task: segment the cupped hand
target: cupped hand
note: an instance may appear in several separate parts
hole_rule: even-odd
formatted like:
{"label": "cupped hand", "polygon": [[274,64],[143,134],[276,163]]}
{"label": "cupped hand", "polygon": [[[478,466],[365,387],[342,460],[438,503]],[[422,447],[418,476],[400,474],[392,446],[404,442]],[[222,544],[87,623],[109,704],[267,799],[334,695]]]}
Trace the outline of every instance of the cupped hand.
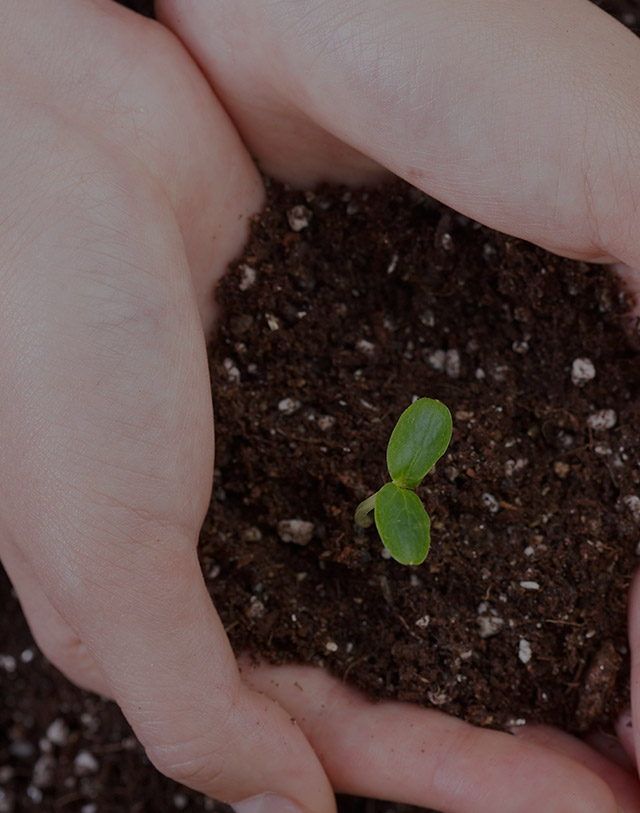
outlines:
{"label": "cupped hand", "polygon": [[[106,0],[5,0],[0,9],[0,99],[0,178],[0,552],[38,643],[54,664],[80,685],[116,699],[156,766],[169,776],[250,813],[296,809],[324,813],[335,810],[332,786],[426,803],[451,800],[456,809],[472,809],[476,792],[448,780],[468,750],[479,757],[510,752],[525,772],[533,768],[554,779],[547,785],[551,811],[567,795],[562,786],[567,778],[598,811],[613,810],[613,797],[606,784],[580,767],[502,735],[470,731],[470,740],[425,718],[423,738],[437,735],[439,771],[419,784],[407,785],[406,772],[376,777],[375,762],[348,741],[366,715],[321,717],[311,731],[292,723],[290,711],[240,678],[236,662],[202,579],[196,553],[197,535],[209,501],[213,460],[213,428],[203,326],[212,324],[211,287],[244,240],[247,215],[259,207],[263,195],[257,173],[229,120],[185,50],[170,33]],[[409,756],[413,746],[402,731],[409,708],[377,718],[382,749]],[[485,803],[494,810],[511,786],[489,783]],[[304,732],[325,752],[328,743],[345,758],[323,764]],[[308,718],[320,709],[324,683],[309,693]],[[331,708],[347,710],[352,699],[336,693]],[[532,809],[530,797],[519,808]]]}
{"label": "cupped hand", "polygon": [[210,795],[232,802],[268,791],[305,801],[311,811],[331,811],[334,803],[330,784],[310,745],[286,712],[241,683],[235,660],[202,578],[195,549],[209,499],[213,465],[213,422],[203,323],[211,322],[211,286],[245,239],[246,217],[260,205],[262,190],[255,169],[209,87],[177,40],[160,26],[103,0],[3,0],[0,10],[0,438],[0,552],[36,638],[45,653],[71,680],[116,699],[158,769]]}
{"label": "cupped hand", "polygon": [[[207,77],[251,152],[269,174],[303,187],[321,180],[360,182],[393,172],[463,213],[497,229],[527,239],[561,255],[582,260],[619,263],[640,314],[640,226],[637,190],[640,186],[640,111],[635,80],[640,70],[640,44],[636,36],[587,0],[516,3],[511,0],[468,0],[453,4],[444,0],[359,0],[218,2],[213,6],[205,0],[156,0],[158,18],[178,35]],[[625,748],[634,758],[640,729],[640,587],[636,587],[630,599],[634,734],[619,726]],[[525,727],[517,740],[532,739],[579,762],[619,786],[586,745],[543,728]],[[636,786],[619,797],[627,810],[638,809],[640,795]],[[558,809],[583,809],[560,801]],[[448,810],[465,809],[450,800]]]}
{"label": "cupped hand", "polygon": [[[157,24],[137,18],[107,0],[5,0],[0,10],[2,99],[0,173],[0,383],[2,423],[0,427],[0,551],[39,644],[54,663],[79,684],[117,699],[157,767],[179,781],[232,803],[254,796],[249,813],[271,809],[286,813],[285,796],[305,810],[326,813],[334,807],[331,786],[455,811],[615,811],[617,798],[628,804],[604,770],[598,771],[549,743],[542,747],[399,704],[373,707],[321,673],[303,670],[301,700],[292,687],[297,672],[284,671],[281,685],[268,668],[246,673],[243,682],[198,568],[196,542],[211,486],[213,432],[203,328],[212,324],[211,287],[244,239],[246,216],[260,206],[261,192],[256,172],[225,113],[180,43]],[[288,138],[290,125],[313,150],[290,153],[290,168],[303,181],[330,158],[337,178],[376,170],[363,146],[347,146],[290,100],[274,108],[273,128],[262,128],[265,143]],[[224,97],[249,144],[250,130]],[[246,116],[251,119],[254,100],[245,96]]]}

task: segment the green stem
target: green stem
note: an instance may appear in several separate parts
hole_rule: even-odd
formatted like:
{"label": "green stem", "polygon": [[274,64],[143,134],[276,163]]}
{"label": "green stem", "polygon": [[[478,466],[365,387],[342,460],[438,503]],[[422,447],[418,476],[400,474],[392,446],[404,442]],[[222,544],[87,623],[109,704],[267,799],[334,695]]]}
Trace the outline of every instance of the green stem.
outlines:
{"label": "green stem", "polygon": [[373,522],[373,518],[371,514],[375,507],[375,503],[378,491],[359,504],[357,508],[356,508],[354,520],[357,525],[363,528],[369,528]]}

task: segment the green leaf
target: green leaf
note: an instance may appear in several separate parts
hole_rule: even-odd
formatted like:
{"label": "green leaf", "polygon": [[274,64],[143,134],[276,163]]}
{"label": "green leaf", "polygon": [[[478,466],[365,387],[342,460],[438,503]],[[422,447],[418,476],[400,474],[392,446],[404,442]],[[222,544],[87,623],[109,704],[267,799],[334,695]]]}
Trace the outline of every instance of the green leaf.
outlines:
{"label": "green leaf", "polygon": [[421,398],[408,407],[401,415],[391,435],[387,449],[387,466],[393,482],[400,487],[414,489],[418,486],[435,463],[445,452],[450,442],[452,431],[452,421],[449,409],[438,400]]}
{"label": "green leaf", "polygon": [[377,528],[384,545],[395,560],[406,565],[416,565],[422,563],[426,557],[430,546],[430,519],[420,499],[414,492],[399,487],[393,483],[386,483],[377,494],[374,515]]}

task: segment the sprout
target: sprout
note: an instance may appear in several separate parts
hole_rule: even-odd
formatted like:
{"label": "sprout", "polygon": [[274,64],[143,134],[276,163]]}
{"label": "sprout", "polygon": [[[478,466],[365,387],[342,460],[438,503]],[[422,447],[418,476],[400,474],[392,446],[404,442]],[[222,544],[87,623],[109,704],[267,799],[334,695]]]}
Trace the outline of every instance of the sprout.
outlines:
{"label": "sprout", "polygon": [[421,397],[402,413],[391,435],[387,449],[387,466],[392,482],[386,483],[379,491],[362,502],[355,511],[355,523],[364,529],[372,524],[371,512],[374,512],[375,523],[384,545],[394,559],[402,564],[416,565],[422,563],[426,557],[430,546],[430,519],[420,499],[414,491],[448,447],[452,432],[452,421],[449,409],[439,401]]}

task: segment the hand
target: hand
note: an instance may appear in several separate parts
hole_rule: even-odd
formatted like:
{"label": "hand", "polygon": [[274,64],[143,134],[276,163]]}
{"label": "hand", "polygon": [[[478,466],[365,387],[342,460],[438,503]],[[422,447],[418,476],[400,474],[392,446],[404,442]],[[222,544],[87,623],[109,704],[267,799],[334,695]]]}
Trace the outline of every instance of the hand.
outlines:
{"label": "hand", "polygon": [[[240,681],[231,652],[200,575],[194,548],[210,490],[212,428],[202,324],[211,323],[210,287],[243,240],[243,217],[259,206],[261,193],[256,173],[224,113],[177,41],[153,23],[136,18],[106,0],[35,0],[30,4],[5,0],[0,15],[5,47],[0,58],[3,97],[0,209],[0,390],[3,394],[1,440],[0,549],[35,635],[47,655],[75,681],[118,700],[155,764],[168,775],[217,797],[235,802],[267,791],[292,798],[313,812],[333,809],[327,773],[336,786],[460,810],[480,810],[476,786],[459,782],[492,768],[500,778],[487,782],[481,804],[488,810],[515,802],[514,810],[537,810],[548,793],[548,810],[614,810],[615,802],[607,784],[572,761],[496,732],[482,732],[431,712],[393,705],[372,708],[320,674],[300,676],[310,688],[308,714],[289,689],[285,695],[319,753],[329,743],[341,759],[330,756],[324,771],[305,737],[276,703],[257,692],[261,670]],[[402,758],[397,776],[379,771],[381,751],[369,749],[363,766],[361,725],[375,718],[381,743],[409,756],[422,737],[438,746],[425,781],[411,782],[405,771],[416,764]],[[416,739],[406,737],[407,714],[422,716]],[[505,761],[515,761],[524,772],[503,777]],[[317,715],[318,694],[333,713]],[[528,779],[545,776],[545,789],[535,788]],[[269,695],[277,696],[277,687],[268,679]]]}
{"label": "hand", "polygon": [[640,239],[636,193],[640,173],[639,126],[636,73],[640,60],[640,42],[636,36],[587,0],[543,1],[517,4],[510,0],[465,0],[452,6],[447,0],[330,0],[301,3],[296,0],[208,3],[204,0],[156,0],[157,17],[178,34],[203,69],[245,141],[267,173],[302,186],[325,180],[358,182],[389,170],[459,211],[494,228],[531,241],[563,256],[598,262],[621,261],[640,268]]}
{"label": "hand", "polygon": [[[359,182],[392,171],[469,216],[569,257],[592,261],[626,263],[625,274],[630,288],[639,294],[640,247],[636,195],[640,180],[640,157],[637,149],[640,120],[635,81],[640,62],[639,39],[586,0],[524,4],[469,1],[453,5],[443,0],[404,0],[391,4],[375,0],[327,0],[321,3],[258,0],[243,4],[220,2],[215,5],[199,0],[156,0],[158,17],[176,32],[200,65],[253,153],[267,172],[302,187],[320,180]],[[638,655],[640,651],[640,588],[632,593],[631,636],[634,666],[634,706],[640,705]],[[579,756],[587,747],[541,728],[527,728],[520,736],[543,737],[547,746]],[[634,729],[640,731],[639,710]]]}
{"label": "hand", "polygon": [[[302,731],[274,701],[244,684],[200,574],[195,545],[211,491],[213,430],[203,326],[212,324],[211,287],[244,240],[246,215],[259,208],[263,195],[255,169],[210,89],[174,36],[104,0],[5,0],[0,9],[2,115],[0,119],[0,412],[0,551],[38,643],[51,661],[78,684],[117,700],[158,769],[208,794],[234,803],[266,792],[295,800],[308,812],[327,813],[335,808],[329,777]],[[359,753],[345,749],[351,732],[332,717],[320,719],[309,736],[329,738],[345,757],[339,769],[329,764],[330,779],[342,787],[427,802],[436,780],[409,787],[402,774],[375,785],[372,763],[363,765]],[[565,766],[540,749],[514,744],[517,752],[550,777],[549,794],[567,777],[607,809],[613,798],[604,784],[572,763]],[[441,767],[455,768],[464,737],[443,728],[438,734]],[[379,722],[382,741],[403,753],[404,737],[393,713]],[[470,804],[476,793],[445,784],[444,793]],[[353,697],[338,694],[331,708],[348,710]],[[498,735],[478,732],[472,748]],[[285,804],[271,796],[262,800],[285,813]],[[361,704],[348,719],[358,726],[363,720]],[[502,750],[513,745],[509,735],[499,735]],[[503,798],[491,786],[486,799]]]}
{"label": "hand", "polygon": [[269,790],[307,802],[309,811],[331,811],[334,797],[325,773],[303,734],[291,725],[289,715],[241,683],[235,660],[205,587],[196,555],[198,533],[209,501],[213,464],[213,430],[208,370],[202,322],[211,323],[211,287],[245,239],[246,216],[259,207],[263,194],[255,169],[220,105],[177,39],[159,26],[104,0],[3,0],[0,9],[0,178],[0,552],[43,652],[74,681],[117,700],[158,769],[196,788],[231,802]]}

